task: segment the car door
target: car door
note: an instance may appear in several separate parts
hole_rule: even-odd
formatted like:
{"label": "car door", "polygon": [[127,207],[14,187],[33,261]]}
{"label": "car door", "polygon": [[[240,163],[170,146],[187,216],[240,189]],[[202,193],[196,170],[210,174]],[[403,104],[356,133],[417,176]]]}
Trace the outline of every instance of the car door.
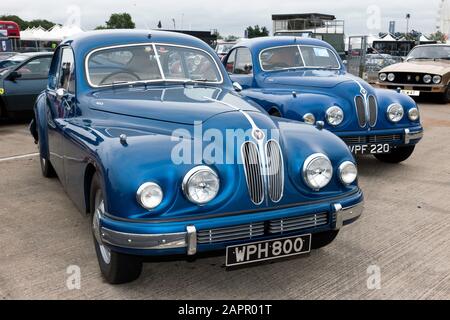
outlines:
{"label": "car door", "polygon": [[48,134],[50,154],[50,160],[62,183],[65,187],[64,153],[63,142],[63,136],[66,125],[66,120],[67,114],[71,112],[70,103],[73,93],[69,93],[68,79],[71,77],[70,71],[73,64],[73,55],[70,47],[60,47],[55,53],[55,58],[52,64],[52,70],[50,71],[49,84],[47,91],[48,114],[47,119]]}
{"label": "car door", "polygon": [[32,111],[37,96],[47,87],[47,81],[51,60],[51,56],[43,56],[30,59],[13,70],[18,73],[19,77],[14,79],[7,77],[4,82],[4,90],[6,94],[5,97],[7,104],[7,108],[9,112],[26,111]]}
{"label": "car door", "polygon": [[230,54],[225,64],[227,70],[233,82],[236,82],[240,84],[244,90],[252,87],[253,83],[253,68],[252,55],[249,49],[245,47],[240,47],[233,50]]}

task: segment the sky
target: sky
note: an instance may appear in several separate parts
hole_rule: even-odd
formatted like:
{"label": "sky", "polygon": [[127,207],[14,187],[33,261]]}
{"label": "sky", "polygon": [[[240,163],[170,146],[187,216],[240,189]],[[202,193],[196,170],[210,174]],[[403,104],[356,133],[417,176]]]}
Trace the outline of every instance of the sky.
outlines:
{"label": "sky", "polygon": [[248,25],[256,25],[265,26],[272,30],[271,14],[279,13],[308,13],[313,12],[331,14],[345,21],[345,31],[346,35],[376,34],[388,31],[389,20],[396,20],[396,31],[402,32],[406,31],[406,13],[411,14],[410,29],[418,30],[426,34],[435,32],[439,5],[442,0],[396,0],[380,0],[376,1],[366,0],[308,0],[227,0],[223,1],[201,0],[133,0],[129,1],[121,0],[96,1],[92,0],[19,0],[9,1],[5,0],[0,7],[0,14],[15,14],[26,20],[39,19],[46,19],[57,23],[66,24],[71,23],[80,24],[83,30],[89,30],[103,24],[112,13],[130,12],[137,28],[154,29],[161,20],[164,29],[173,29],[173,18],[177,29],[198,30],[208,30],[217,29],[221,35],[231,35],[243,36],[244,30]]}

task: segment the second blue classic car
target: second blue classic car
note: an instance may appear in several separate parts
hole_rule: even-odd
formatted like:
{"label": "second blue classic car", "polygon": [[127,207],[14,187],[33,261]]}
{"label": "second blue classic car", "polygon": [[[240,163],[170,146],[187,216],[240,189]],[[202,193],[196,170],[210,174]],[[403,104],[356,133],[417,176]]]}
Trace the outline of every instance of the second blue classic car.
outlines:
{"label": "second blue classic car", "polygon": [[321,123],[328,129],[343,139],[355,154],[372,154],[381,161],[393,163],[401,162],[410,157],[423,134],[418,108],[414,100],[403,94],[386,90],[376,89],[361,79],[349,74],[335,50],[326,42],[309,38],[283,37],[266,37],[239,42],[223,61],[232,80],[240,85],[244,96],[262,106],[272,115],[305,122],[310,124]]}
{"label": "second blue classic car", "polygon": [[88,32],[63,42],[57,49],[51,65],[48,88],[37,99],[32,133],[39,146],[42,174],[47,177],[57,174],[68,195],[83,214],[91,213],[93,238],[101,271],[109,283],[122,283],[136,279],[141,273],[143,256],[194,256],[198,253],[221,250],[226,254],[225,263],[228,267],[301,254],[330,244],[343,226],[356,220],[362,213],[363,195],[357,183],[357,172],[353,157],[345,144],[330,132],[290,120],[271,117],[255,104],[242,99],[236,91],[214,51],[203,42],[190,36],[160,31],[119,31]]}

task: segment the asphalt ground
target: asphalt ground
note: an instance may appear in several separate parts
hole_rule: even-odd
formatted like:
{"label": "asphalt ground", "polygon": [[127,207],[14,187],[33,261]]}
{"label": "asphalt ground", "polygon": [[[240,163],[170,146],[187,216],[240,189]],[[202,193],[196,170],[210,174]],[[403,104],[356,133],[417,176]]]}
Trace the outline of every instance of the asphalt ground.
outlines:
{"label": "asphalt ground", "polygon": [[[112,287],[102,279],[97,263],[87,218],[81,215],[66,195],[57,179],[46,179],[41,176],[38,159],[34,154],[38,151],[28,131],[26,122],[0,121],[0,299],[261,299],[450,299],[450,105],[420,102],[425,136],[410,159],[399,165],[383,164],[371,157],[358,158],[361,186],[365,193],[366,202],[364,214],[357,222],[343,229],[334,243],[304,257],[229,271],[223,268],[224,256],[216,256],[199,259],[193,262],[184,261],[146,262],[141,277],[133,283]],[[69,288],[72,265],[81,271],[80,289]]]}

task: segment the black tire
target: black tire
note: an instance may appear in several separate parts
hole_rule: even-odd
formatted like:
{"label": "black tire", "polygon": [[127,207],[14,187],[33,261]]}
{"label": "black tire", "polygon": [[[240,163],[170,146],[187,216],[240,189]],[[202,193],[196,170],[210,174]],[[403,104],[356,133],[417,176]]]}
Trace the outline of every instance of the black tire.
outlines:
{"label": "black tire", "polygon": [[446,103],[450,103],[450,85],[448,85],[445,92],[442,95],[442,102],[448,104]]}
{"label": "black tire", "polygon": [[43,155],[42,148],[42,139],[39,139],[39,130],[37,130],[38,134],[38,142],[39,154],[41,171],[43,176],[47,178],[51,178],[56,177],[56,173],[50,161],[47,157],[48,156]]}
{"label": "black tire", "polygon": [[113,251],[99,242],[98,226],[98,219],[96,223],[96,209],[101,208],[101,204],[103,201],[103,193],[98,175],[95,174],[91,183],[90,198],[90,208],[92,215],[91,228],[92,228],[94,244],[98,262],[102,275],[109,284],[121,284],[131,282],[139,278],[142,271],[142,258],[135,256],[127,255]]}
{"label": "black tire", "polygon": [[339,232],[339,230],[332,230],[330,231],[313,234],[312,237],[311,249],[317,249],[322,248],[330,244],[334,241],[337,236]]}
{"label": "black tire", "polygon": [[408,159],[412,154],[414,152],[415,146],[413,145],[414,146],[399,147],[395,149],[392,150],[391,153],[383,154],[378,154],[374,156],[378,159],[378,160],[383,162],[396,164],[404,161]]}

